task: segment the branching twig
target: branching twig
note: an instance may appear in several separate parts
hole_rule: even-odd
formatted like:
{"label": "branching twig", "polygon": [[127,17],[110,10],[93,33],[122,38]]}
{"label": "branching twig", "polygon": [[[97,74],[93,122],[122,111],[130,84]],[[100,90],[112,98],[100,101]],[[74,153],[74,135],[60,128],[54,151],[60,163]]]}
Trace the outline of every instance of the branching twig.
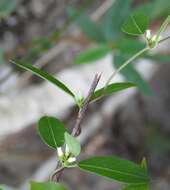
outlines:
{"label": "branching twig", "polygon": [[169,39],[170,39],[170,36],[168,36],[158,42],[159,44]]}
{"label": "branching twig", "polygon": [[72,131],[72,135],[74,136],[78,136],[80,134],[81,130],[81,124],[83,119],[85,115],[85,113],[87,109],[90,102],[91,97],[93,94],[97,86],[100,79],[101,75],[96,74],[93,81],[87,96],[85,100],[84,99],[84,103],[82,107],[81,109],[80,107],[78,114],[75,125]]}
{"label": "branching twig", "polygon": [[55,176],[58,174],[58,176],[56,178],[57,181],[59,181],[59,179],[63,170],[64,170],[64,167],[59,167],[61,168],[56,168],[58,169],[54,170],[50,177],[50,181],[53,181]]}
{"label": "branching twig", "polygon": [[[72,131],[72,135],[74,136],[78,136],[81,132],[81,124],[84,117],[87,109],[90,102],[91,97],[93,94],[97,86],[100,79],[101,75],[96,74],[94,78],[88,93],[87,96],[84,101],[83,105],[79,110],[75,125]],[[62,168],[56,168],[56,170],[51,174],[50,179],[50,180],[54,180],[54,177],[56,177],[56,181],[59,181],[61,176],[64,169],[64,167],[60,167]]]}

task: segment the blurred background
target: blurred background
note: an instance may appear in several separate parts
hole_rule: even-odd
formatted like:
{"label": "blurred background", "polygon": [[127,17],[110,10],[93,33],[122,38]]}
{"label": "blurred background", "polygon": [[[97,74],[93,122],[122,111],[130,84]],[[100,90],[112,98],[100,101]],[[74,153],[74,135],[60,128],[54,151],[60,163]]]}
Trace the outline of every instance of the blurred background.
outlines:
{"label": "blurred background", "polygon": [[[139,10],[149,16],[151,33],[154,34],[170,12],[170,0],[59,0],[0,0],[0,184],[7,185],[9,189],[28,189],[30,180],[42,181],[47,179],[56,166],[56,153],[42,143],[36,131],[36,124],[39,118],[45,114],[56,116],[64,122],[67,128],[71,130],[75,122],[77,111],[73,101],[57,88],[25,71],[17,68],[8,61],[12,59],[16,59],[36,66],[52,74],[68,85],[78,95],[86,95],[95,73],[102,73],[102,77],[98,87],[102,87],[114,69],[130,56],[143,47],[144,42],[143,38],[131,38],[121,32],[121,26],[128,15]],[[126,90],[101,100],[91,105],[82,126],[82,133],[79,138],[84,150],[79,159],[94,155],[116,155],[140,163],[143,157],[147,157],[152,183],[152,190],[170,190],[170,184],[170,66],[170,43],[167,41],[134,62],[116,76],[113,82],[130,81],[136,84],[137,88]],[[120,188],[120,184],[94,175],[85,173],[75,169],[69,169],[64,172],[61,180],[69,189],[94,190],[116,190]],[[96,56],[82,58],[80,54],[92,47],[104,46],[112,47],[113,51],[104,53]],[[165,37],[170,35],[170,25],[161,36]]]}

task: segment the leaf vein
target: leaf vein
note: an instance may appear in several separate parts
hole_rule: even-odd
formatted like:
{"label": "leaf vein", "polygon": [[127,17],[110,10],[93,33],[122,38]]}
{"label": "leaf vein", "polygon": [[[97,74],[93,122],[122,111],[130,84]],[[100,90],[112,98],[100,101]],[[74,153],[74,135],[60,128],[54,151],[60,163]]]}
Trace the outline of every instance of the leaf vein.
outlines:
{"label": "leaf vein", "polygon": [[133,17],[132,15],[131,18],[134,24],[140,33],[142,34],[142,32],[140,28]]}
{"label": "leaf vein", "polygon": [[87,167],[94,169],[92,168],[96,169],[100,169],[103,170],[117,173],[121,174],[128,175],[135,177],[143,178],[145,179],[147,178],[143,175],[135,175],[127,172],[123,172],[112,169],[100,167],[101,166],[95,166],[91,167],[91,165],[81,164],[79,165]]}

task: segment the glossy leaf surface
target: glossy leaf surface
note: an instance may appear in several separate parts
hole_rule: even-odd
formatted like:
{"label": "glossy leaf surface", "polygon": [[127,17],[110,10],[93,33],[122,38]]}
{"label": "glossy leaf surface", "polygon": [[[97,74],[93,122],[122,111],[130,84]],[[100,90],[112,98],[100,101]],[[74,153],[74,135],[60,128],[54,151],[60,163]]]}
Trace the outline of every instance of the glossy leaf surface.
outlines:
{"label": "glossy leaf surface", "polygon": [[149,187],[149,185],[147,184],[139,184],[135,185],[129,185],[122,189],[123,190],[150,190]]}
{"label": "glossy leaf surface", "polygon": [[72,91],[63,83],[57,79],[53,77],[53,76],[42,70],[36,67],[29,64],[23,63],[19,61],[13,60],[11,62],[21,68],[26,70],[30,71],[41,78],[46,80],[50,82],[61,89],[62,90],[71,96],[74,97],[74,95]]}
{"label": "glossy leaf surface", "polygon": [[128,88],[130,88],[136,86],[132,83],[124,82],[126,83],[114,83],[107,86],[107,88],[104,87],[95,91],[91,98],[91,101],[93,101],[100,98],[104,96],[111,95],[111,94],[119,91],[124,90]]}
{"label": "glossy leaf surface", "polygon": [[58,183],[52,182],[41,182],[43,183],[37,182],[32,182],[34,181],[30,182],[31,188],[31,190],[66,190],[66,188],[62,185]]}
{"label": "glossy leaf surface", "polygon": [[69,150],[73,155],[74,156],[78,156],[79,155],[81,151],[81,147],[80,144],[75,137],[74,137],[68,133],[66,131],[65,136],[65,140],[67,147],[68,145]]}
{"label": "glossy leaf surface", "polygon": [[64,134],[66,131],[65,127],[64,129],[64,124],[60,121],[54,117],[49,116],[45,116],[41,118],[38,123],[38,132],[41,138],[44,142],[45,143],[52,148],[54,148],[61,147],[64,143]]}
{"label": "glossy leaf surface", "polygon": [[145,32],[148,28],[149,23],[149,19],[145,14],[138,12],[133,13],[135,14],[130,15],[124,23],[122,27],[122,31],[128,34],[133,35],[138,35],[136,36],[144,34]]}
{"label": "glossy leaf surface", "polygon": [[149,180],[149,178],[145,170],[144,170],[138,165],[130,161],[121,159],[117,157],[113,156],[109,156],[111,157],[95,157],[84,160],[79,162],[78,166],[82,169],[87,171],[92,172],[101,176],[104,176],[109,178],[115,180],[122,182],[129,183],[147,183]]}

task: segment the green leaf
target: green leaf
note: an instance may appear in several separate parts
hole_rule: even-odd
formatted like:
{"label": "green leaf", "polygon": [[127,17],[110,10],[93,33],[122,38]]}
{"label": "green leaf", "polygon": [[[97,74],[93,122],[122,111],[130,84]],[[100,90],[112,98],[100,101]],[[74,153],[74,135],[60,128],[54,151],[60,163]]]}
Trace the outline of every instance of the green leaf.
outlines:
{"label": "green leaf", "polygon": [[44,116],[39,120],[38,125],[38,132],[40,136],[44,143],[45,143],[52,148],[54,148],[61,147],[64,143],[64,134],[66,131],[66,130],[63,123],[54,117],[48,116]]}
{"label": "green leaf", "polygon": [[[135,40],[127,38],[124,38],[119,41],[117,45],[117,50],[118,50],[115,54],[113,59],[113,63],[116,68],[118,68],[127,60],[135,54],[145,48],[146,45],[142,42]],[[141,76],[136,70],[133,65],[134,63],[134,61],[133,61],[122,70],[121,71],[120,73],[123,75],[126,80],[131,82],[135,84],[139,87],[140,91],[146,95],[151,95],[151,90],[148,85]]]}
{"label": "green leaf", "polygon": [[[140,91],[145,95],[151,95],[152,93],[151,89],[150,88],[143,78],[142,77],[136,70],[133,65],[133,62],[128,65],[122,70],[120,72],[125,78],[126,80],[131,82],[137,85],[138,86]],[[125,61],[130,58],[128,57],[131,55],[123,55],[118,53],[116,54],[115,54],[113,63],[116,68],[120,67],[124,61]]]}
{"label": "green leaf", "polygon": [[136,185],[129,185],[122,189],[123,190],[149,190],[149,185],[147,184],[138,184]]}
{"label": "green leaf", "polygon": [[149,19],[145,14],[138,12],[136,12],[129,17],[127,19],[124,23],[122,27],[122,31],[128,34],[133,35],[138,35],[136,36],[144,34],[145,32],[148,28],[149,23]]}
{"label": "green leaf", "polygon": [[147,161],[145,157],[142,159],[141,166],[146,172],[148,170]]}
{"label": "green leaf", "polygon": [[99,46],[91,48],[88,49],[84,51],[77,56],[74,61],[75,64],[80,64],[92,62],[100,59],[108,54],[111,50],[108,46],[104,45],[99,45]]}
{"label": "green leaf", "polygon": [[131,56],[132,56],[138,52],[146,47],[146,44],[140,41],[129,38],[122,38],[122,39],[118,41],[116,47],[121,54],[125,54]]}
{"label": "green leaf", "polygon": [[130,13],[131,12],[131,8],[132,0],[117,0],[113,2],[113,4],[110,9],[109,9],[101,22],[101,29],[102,29],[105,36],[106,40],[110,42],[110,41],[113,42],[117,41],[118,38],[119,40],[121,33],[121,27],[124,21]]}
{"label": "green leaf", "polygon": [[79,155],[81,151],[81,147],[79,142],[78,142],[76,138],[69,134],[70,133],[65,132],[65,141],[67,146],[68,146],[70,153],[74,154],[72,155],[74,156],[78,156]]}
{"label": "green leaf", "polygon": [[125,82],[123,83],[114,83],[107,86],[107,88],[104,87],[100,89],[95,91],[91,98],[91,101],[93,101],[104,96],[111,95],[112,93],[127,89],[128,88],[130,88],[136,86],[132,83]]}
{"label": "green leaf", "polygon": [[138,165],[130,161],[121,159],[117,157],[113,156],[109,156],[111,157],[96,157],[90,158],[86,160],[80,161],[78,165],[80,168],[87,171],[92,172],[98,175],[107,177],[108,178],[122,182],[129,183],[134,183],[132,184],[141,183],[148,183],[149,179],[149,178],[145,170],[144,170]]}
{"label": "green leaf", "polygon": [[36,182],[32,181],[31,183],[30,181],[31,189],[32,190],[66,190],[66,188],[62,185],[58,183],[52,182],[42,182],[44,183]]}
{"label": "green leaf", "polygon": [[9,16],[15,9],[17,5],[17,0],[0,0],[0,18],[3,17],[3,18]]}
{"label": "green leaf", "polygon": [[87,16],[83,13],[81,13],[71,6],[67,6],[67,9],[66,10],[71,19],[74,19],[75,23],[80,26],[81,29],[88,38],[97,42],[104,42],[105,40],[104,36],[99,25],[93,21]]}
{"label": "green leaf", "polygon": [[18,66],[19,67],[24,69],[30,71],[41,78],[46,80],[50,82],[61,89],[62,90],[74,98],[75,96],[71,90],[64,84],[62,82],[55,78],[51,75],[36,67],[32,66],[32,65],[20,62],[20,61],[13,60],[10,62]]}

